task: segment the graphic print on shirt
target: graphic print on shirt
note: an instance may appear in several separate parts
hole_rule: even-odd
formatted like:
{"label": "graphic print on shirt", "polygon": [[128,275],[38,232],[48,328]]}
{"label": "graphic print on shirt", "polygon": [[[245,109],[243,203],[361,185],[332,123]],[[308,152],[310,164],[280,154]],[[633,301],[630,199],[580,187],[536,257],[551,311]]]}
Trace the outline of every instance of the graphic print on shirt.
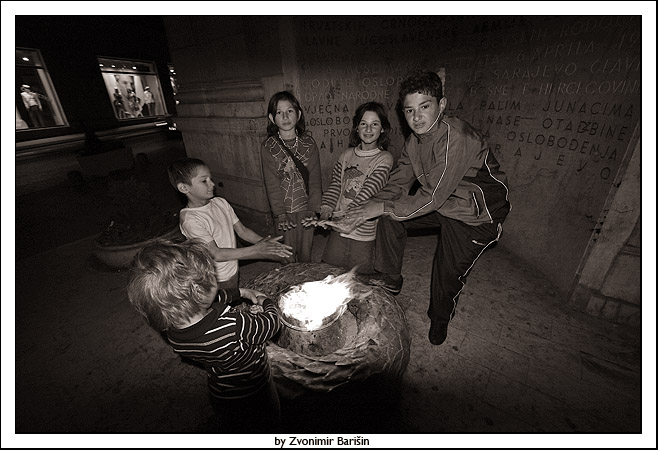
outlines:
{"label": "graphic print on shirt", "polygon": [[[291,200],[298,195],[292,193],[300,189],[304,189],[304,184],[303,179],[298,171],[294,162],[288,155],[282,160],[279,170],[282,174],[281,186],[285,194],[284,200]],[[294,189],[289,189],[291,185]]]}
{"label": "graphic print on shirt", "polygon": [[349,167],[345,169],[344,174],[346,180],[345,185],[345,189],[343,193],[343,197],[354,200],[361,189],[363,184],[363,175],[365,174],[358,169],[358,165],[354,165]]}

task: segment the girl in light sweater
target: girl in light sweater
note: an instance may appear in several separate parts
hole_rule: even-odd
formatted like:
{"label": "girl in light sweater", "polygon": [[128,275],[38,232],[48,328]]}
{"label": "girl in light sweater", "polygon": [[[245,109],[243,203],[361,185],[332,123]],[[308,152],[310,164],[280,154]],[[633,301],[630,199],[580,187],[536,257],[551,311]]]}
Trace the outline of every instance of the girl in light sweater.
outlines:
{"label": "girl in light sweater", "polygon": [[[393,155],[387,151],[390,140],[390,125],[384,105],[376,102],[368,102],[359,106],[356,111],[350,136],[350,147],[342,152],[333,168],[331,184],[322,197],[320,220],[340,219],[347,210],[359,206],[381,190],[386,185],[393,162]],[[359,271],[371,271],[377,224],[377,219],[362,224],[348,234],[332,228],[322,258],[323,262],[349,269],[359,265]]]}

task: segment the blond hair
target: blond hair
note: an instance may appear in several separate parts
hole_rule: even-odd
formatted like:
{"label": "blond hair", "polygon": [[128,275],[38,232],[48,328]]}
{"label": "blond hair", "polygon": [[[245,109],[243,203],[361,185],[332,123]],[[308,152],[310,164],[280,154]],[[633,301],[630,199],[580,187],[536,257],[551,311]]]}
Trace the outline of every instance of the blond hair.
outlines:
{"label": "blond hair", "polygon": [[144,247],[135,257],[131,266],[127,290],[129,299],[138,312],[144,316],[149,324],[160,331],[171,327],[182,328],[194,315],[207,309],[207,297],[216,287],[214,263],[211,255],[202,243],[189,240],[181,243],[176,243],[166,240],[158,240]]}

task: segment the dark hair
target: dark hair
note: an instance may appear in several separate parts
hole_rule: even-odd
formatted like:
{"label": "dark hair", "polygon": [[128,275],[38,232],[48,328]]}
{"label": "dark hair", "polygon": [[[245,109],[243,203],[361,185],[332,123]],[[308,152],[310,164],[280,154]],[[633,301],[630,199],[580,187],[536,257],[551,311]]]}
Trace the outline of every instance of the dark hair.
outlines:
{"label": "dark hair", "polygon": [[439,101],[443,96],[443,86],[440,77],[434,72],[420,72],[412,74],[401,83],[398,97],[400,104],[402,104],[407,94],[419,93],[435,97]]}
{"label": "dark hair", "polygon": [[384,150],[387,150],[390,143],[390,134],[391,128],[390,123],[387,117],[386,110],[383,104],[376,102],[367,102],[358,107],[353,118],[353,127],[350,133],[350,139],[349,143],[350,147],[356,147],[362,142],[358,134],[358,126],[365,113],[369,111],[376,113],[378,116],[382,126],[382,131],[377,141],[377,146]]}
{"label": "dark hair", "polygon": [[195,158],[181,158],[170,164],[168,168],[168,174],[169,180],[173,187],[178,191],[178,183],[191,184],[191,180],[196,174],[198,167],[207,166],[203,160]]}
{"label": "dark hair", "polygon": [[178,243],[161,239],[144,246],[136,255],[130,267],[127,289],[129,301],[141,315],[145,317],[148,323],[159,331],[173,326],[181,329],[188,320],[196,314],[205,310],[207,297],[216,287],[216,278],[213,258],[204,244],[191,240]]}
{"label": "dark hair", "polygon": [[301,136],[306,132],[304,114],[299,102],[295,96],[290,91],[282,91],[274,94],[270,99],[268,107],[268,123],[267,130],[268,136],[277,136],[279,130],[276,124],[269,120],[269,115],[276,116],[276,110],[279,101],[286,100],[291,103],[293,107],[299,112],[299,118],[295,126],[298,136]]}

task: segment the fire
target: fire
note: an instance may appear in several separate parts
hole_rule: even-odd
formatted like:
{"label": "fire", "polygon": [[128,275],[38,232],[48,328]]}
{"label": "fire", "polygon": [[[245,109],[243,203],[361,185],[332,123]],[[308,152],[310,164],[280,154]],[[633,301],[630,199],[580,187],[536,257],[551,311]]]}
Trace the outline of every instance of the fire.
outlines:
{"label": "fire", "polygon": [[323,324],[324,319],[335,313],[348,304],[353,297],[352,288],[354,284],[354,270],[335,277],[331,275],[320,281],[307,282],[293,288],[280,298],[279,306],[284,316],[292,317],[302,323],[308,332],[319,329]]}

